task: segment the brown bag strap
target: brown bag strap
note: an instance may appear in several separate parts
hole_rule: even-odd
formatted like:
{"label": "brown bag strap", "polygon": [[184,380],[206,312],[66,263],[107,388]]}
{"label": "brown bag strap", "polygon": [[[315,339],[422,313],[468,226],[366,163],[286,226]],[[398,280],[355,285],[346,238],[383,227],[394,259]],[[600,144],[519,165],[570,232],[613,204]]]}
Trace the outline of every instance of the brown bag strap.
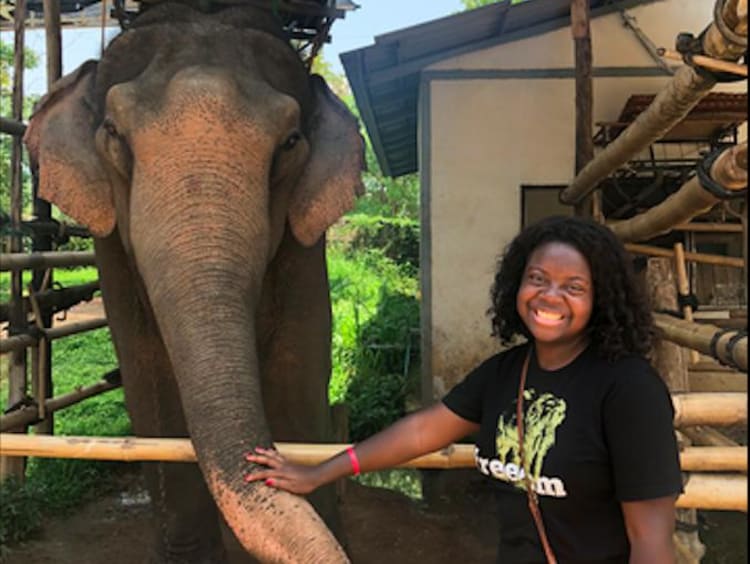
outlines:
{"label": "brown bag strap", "polygon": [[517,398],[517,423],[519,447],[519,455],[521,466],[523,470],[525,486],[528,500],[528,505],[537,529],[544,551],[548,564],[557,564],[556,558],[549,543],[543,521],[538,501],[538,497],[526,464],[524,454],[524,428],[523,405],[525,385],[531,352],[531,347],[529,347],[529,351],[525,357],[521,372]]}

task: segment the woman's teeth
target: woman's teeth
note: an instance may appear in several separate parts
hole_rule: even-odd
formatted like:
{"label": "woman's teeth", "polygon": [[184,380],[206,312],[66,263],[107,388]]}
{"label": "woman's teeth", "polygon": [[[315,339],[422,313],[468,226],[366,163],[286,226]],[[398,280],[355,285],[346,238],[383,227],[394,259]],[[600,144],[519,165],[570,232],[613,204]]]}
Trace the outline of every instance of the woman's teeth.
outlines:
{"label": "woman's teeth", "polygon": [[542,310],[535,310],[536,315],[541,318],[547,320],[553,321],[557,321],[561,320],[563,316],[561,314],[553,312]]}

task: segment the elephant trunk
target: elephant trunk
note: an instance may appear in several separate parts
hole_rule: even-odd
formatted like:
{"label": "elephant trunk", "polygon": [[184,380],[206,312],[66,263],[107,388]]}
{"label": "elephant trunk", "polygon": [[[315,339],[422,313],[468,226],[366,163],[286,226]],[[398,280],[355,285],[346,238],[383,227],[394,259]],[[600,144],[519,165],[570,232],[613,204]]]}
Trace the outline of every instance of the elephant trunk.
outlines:
{"label": "elephant trunk", "polygon": [[[221,512],[245,548],[263,562],[346,562],[345,554],[317,514],[303,498],[256,483],[246,484],[243,479],[248,467],[243,455],[259,445],[271,445],[271,438],[263,409],[255,328],[256,310],[269,253],[269,229],[265,216],[268,207],[266,182],[247,183],[248,175],[232,175],[244,180],[230,180],[214,172],[181,170],[178,183],[159,177],[164,168],[156,166],[149,175],[135,168],[131,196],[132,221],[130,235],[133,253],[177,380],[187,424],[204,477]],[[169,209],[164,209],[165,198],[154,198],[155,190],[169,194]],[[255,171],[254,178],[267,178],[267,171]]]}

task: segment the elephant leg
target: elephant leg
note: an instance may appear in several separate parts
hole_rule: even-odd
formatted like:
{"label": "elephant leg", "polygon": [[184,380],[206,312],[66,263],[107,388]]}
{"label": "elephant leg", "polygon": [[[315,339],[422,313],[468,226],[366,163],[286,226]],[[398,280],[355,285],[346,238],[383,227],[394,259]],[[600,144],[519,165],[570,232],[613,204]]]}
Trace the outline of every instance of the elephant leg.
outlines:
{"label": "elephant leg", "polygon": [[[110,238],[96,241],[96,247],[101,286],[111,333],[120,365],[127,407],[136,437],[189,437],[182,411],[179,393],[168,358],[148,305],[144,306],[143,293],[136,290],[140,282],[127,266],[128,261],[115,233]],[[144,463],[144,470],[156,521],[154,545],[150,561],[161,563],[222,563],[227,562],[221,536],[219,514],[197,464],[187,463]]]}
{"label": "elephant leg", "polygon": [[[331,368],[331,311],[325,252],[325,236],[311,248],[302,247],[287,230],[266,276],[258,321],[264,406],[274,440],[317,443],[333,440],[332,423],[328,398],[328,385]],[[343,545],[338,513],[335,485],[331,484],[312,493],[308,499]]]}

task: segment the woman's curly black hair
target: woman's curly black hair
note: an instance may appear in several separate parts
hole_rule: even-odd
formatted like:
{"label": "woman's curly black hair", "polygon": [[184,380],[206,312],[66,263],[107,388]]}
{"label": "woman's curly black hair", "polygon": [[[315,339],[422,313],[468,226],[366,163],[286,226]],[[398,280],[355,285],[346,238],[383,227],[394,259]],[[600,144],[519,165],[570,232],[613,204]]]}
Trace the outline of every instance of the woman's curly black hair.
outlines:
{"label": "woman's curly black hair", "polygon": [[512,240],[499,260],[491,292],[492,305],[488,311],[492,324],[492,333],[504,344],[510,344],[517,335],[531,336],[516,310],[516,299],[528,258],[538,246],[551,242],[565,243],[575,248],[587,259],[591,272],[594,292],[592,313],[588,328],[591,346],[600,356],[613,360],[629,355],[647,355],[651,347],[652,319],[649,303],[643,287],[635,275],[631,261],[622,244],[609,229],[591,220],[578,217],[554,217],[544,219],[526,228]]}

